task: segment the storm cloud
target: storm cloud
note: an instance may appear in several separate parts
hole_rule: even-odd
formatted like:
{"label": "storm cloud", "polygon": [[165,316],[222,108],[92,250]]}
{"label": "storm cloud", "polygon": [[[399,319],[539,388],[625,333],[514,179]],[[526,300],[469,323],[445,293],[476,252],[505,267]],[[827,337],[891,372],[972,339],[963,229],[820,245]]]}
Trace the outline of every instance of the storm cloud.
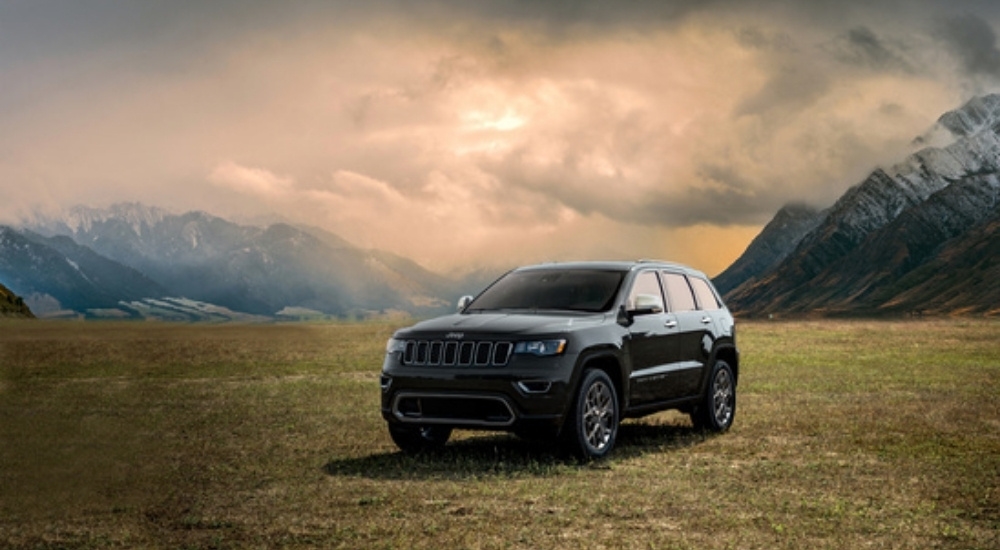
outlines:
{"label": "storm cloud", "polygon": [[877,166],[897,162],[942,113],[963,103],[971,92],[989,91],[1000,72],[995,30],[1000,22],[1000,6],[979,1],[794,2],[790,0],[640,1],[463,1],[281,2],[221,0],[179,5],[171,0],[6,2],[0,12],[0,192],[0,221],[13,221],[35,210],[139,200],[177,211],[199,209],[244,220],[279,219],[318,225],[363,246],[386,248],[438,268],[578,257],[671,257],[713,272],[724,268],[785,202],[827,205]]}
{"label": "storm cloud", "polygon": [[957,57],[966,73],[971,76],[986,76],[996,79],[1000,79],[1000,49],[998,49],[996,33],[990,23],[977,16],[970,14],[965,14],[960,16],[948,17],[938,25],[940,35],[948,44]]}
{"label": "storm cloud", "polygon": [[838,50],[834,53],[838,59],[846,63],[879,71],[898,71],[909,73],[916,71],[915,66],[905,58],[904,47],[892,43],[865,26],[860,26],[851,29],[836,42]]}

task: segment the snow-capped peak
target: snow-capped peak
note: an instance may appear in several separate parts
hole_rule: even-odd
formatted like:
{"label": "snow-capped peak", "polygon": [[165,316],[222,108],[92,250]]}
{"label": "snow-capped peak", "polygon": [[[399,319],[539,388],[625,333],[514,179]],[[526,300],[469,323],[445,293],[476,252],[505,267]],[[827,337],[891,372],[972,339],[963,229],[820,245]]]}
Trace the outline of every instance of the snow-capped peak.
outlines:
{"label": "snow-capped peak", "polygon": [[68,211],[63,218],[63,222],[75,233],[89,231],[95,223],[105,222],[110,219],[124,220],[136,234],[140,234],[143,227],[150,228],[161,221],[171,213],[156,207],[149,207],[137,202],[115,203],[107,208],[101,209],[82,206],[75,206]]}

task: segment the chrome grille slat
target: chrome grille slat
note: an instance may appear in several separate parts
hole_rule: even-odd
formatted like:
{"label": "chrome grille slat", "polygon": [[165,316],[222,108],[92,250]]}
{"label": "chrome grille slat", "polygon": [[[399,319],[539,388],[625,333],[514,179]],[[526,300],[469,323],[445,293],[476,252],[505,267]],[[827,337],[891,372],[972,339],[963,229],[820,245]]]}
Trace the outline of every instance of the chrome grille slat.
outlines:
{"label": "chrome grille slat", "polygon": [[486,366],[490,364],[490,357],[492,349],[492,343],[483,341],[484,342],[478,342],[476,346],[475,361],[475,366]]}
{"label": "chrome grille slat", "polygon": [[466,366],[471,365],[473,359],[473,355],[475,347],[475,342],[462,342],[461,347],[460,345],[459,365]]}
{"label": "chrome grille slat", "polygon": [[497,342],[494,347],[492,358],[492,364],[506,364],[508,361],[513,350],[513,344],[506,342]]}
{"label": "chrome grille slat", "polygon": [[415,364],[426,364],[427,358],[427,351],[428,343],[424,341],[417,342],[416,351]]}
{"label": "chrome grille slat", "polygon": [[430,343],[430,353],[428,359],[428,364],[440,364],[442,361],[442,352],[443,342],[439,341],[435,341]]}
{"label": "chrome grille slat", "polygon": [[513,354],[514,346],[512,342],[502,341],[498,342],[486,340],[472,341],[406,340],[401,355],[401,361],[404,365],[417,366],[449,366],[472,367],[502,367],[508,364]]}
{"label": "chrome grille slat", "polygon": [[458,342],[450,341],[445,344],[444,353],[444,358],[443,365],[450,366],[456,364],[458,357]]}

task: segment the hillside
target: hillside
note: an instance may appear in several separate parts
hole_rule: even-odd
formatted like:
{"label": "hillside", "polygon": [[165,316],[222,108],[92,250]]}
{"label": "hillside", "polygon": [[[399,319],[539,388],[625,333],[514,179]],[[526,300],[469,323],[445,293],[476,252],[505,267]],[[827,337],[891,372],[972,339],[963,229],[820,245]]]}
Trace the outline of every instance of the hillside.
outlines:
{"label": "hillside", "polygon": [[[90,249],[77,244],[67,237],[45,237],[29,231],[18,231],[10,227],[0,226],[0,278],[11,290],[24,297],[33,310],[41,316],[62,316],[99,315],[99,311],[114,311],[122,300],[134,300],[167,294],[167,290],[135,270],[101,256]],[[127,316],[124,312],[113,316]]]}
{"label": "hillside", "polygon": [[804,236],[822,221],[825,213],[803,204],[791,204],[782,208],[755,239],[751,242],[746,251],[739,259],[714,279],[714,283],[718,290],[724,294],[774,267],[792,252]]}
{"label": "hillside", "polygon": [[[914,312],[920,314],[969,313],[1000,315],[1000,258],[1000,212],[961,238],[950,241],[932,258],[903,278],[897,283],[899,290],[890,288],[886,295],[891,297],[881,302],[883,310],[898,312]],[[963,284],[955,284],[956,279]]]}
{"label": "hillside", "polygon": [[0,317],[7,318],[33,318],[34,316],[31,311],[25,303],[22,298],[16,295],[0,283]]}
{"label": "hillside", "polygon": [[[104,210],[77,206],[59,217],[37,217],[23,225],[18,236],[48,250],[34,254],[47,259],[46,268],[39,271],[23,257],[20,270],[12,268],[10,275],[27,294],[53,297],[63,309],[84,314],[192,319],[210,318],[359,316],[396,311],[425,314],[443,310],[458,298],[451,295],[452,283],[409,260],[385,252],[358,248],[328,232],[278,223],[267,227],[245,226],[200,211],[177,215],[136,203],[120,203]],[[79,254],[82,249],[118,268],[104,270],[136,284],[95,285],[86,289],[65,270],[85,267]],[[99,283],[93,269],[86,270],[87,282]]]}
{"label": "hillside", "polygon": [[[945,141],[943,147],[925,147],[891,168],[874,170],[865,180],[848,190],[814,225],[787,226],[783,233],[772,228],[789,216],[784,208],[733,265],[717,278],[731,308],[746,316],[783,314],[866,315],[890,313],[996,313],[997,302],[989,297],[994,293],[978,284],[993,267],[988,263],[963,256],[989,250],[1000,197],[1000,94],[972,99],[960,109],[944,114],[928,133],[937,142]],[[791,250],[762,246],[779,240],[797,243]],[[961,256],[966,262],[961,269],[954,261]],[[922,137],[918,144],[933,140]]]}

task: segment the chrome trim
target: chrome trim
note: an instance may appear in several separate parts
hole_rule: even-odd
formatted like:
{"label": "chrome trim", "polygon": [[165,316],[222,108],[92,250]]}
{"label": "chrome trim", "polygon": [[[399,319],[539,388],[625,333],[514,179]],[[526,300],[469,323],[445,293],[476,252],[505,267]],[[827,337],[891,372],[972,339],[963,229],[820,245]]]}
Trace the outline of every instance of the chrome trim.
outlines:
{"label": "chrome trim", "polygon": [[635,379],[658,375],[663,375],[679,371],[692,369],[703,368],[706,366],[702,363],[697,361],[683,361],[681,362],[669,363],[635,371],[630,374],[630,379]]}
{"label": "chrome trim", "polygon": [[466,366],[471,365],[474,357],[475,343],[470,341],[466,341],[461,343],[459,350],[458,365]]}
{"label": "chrome trim", "polygon": [[509,341],[502,341],[496,342],[488,340],[472,341],[438,340],[415,340],[402,340],[403,351],[399,354],[400,363],[409,366],[449,366],[472,367],[502,367],[508,365],[514,352],[514,343]]}
{"label": "chrome trim", "polygon": [[514,344],[510,342],[497,342],[494,347],[492,358],[492,363],[498,365],[505,365],[508,363],[514,348]]}
{"label": "chrome trim", "polygon": [[[496,396],[458,393],[413,392],[401,391],[394,396],[391,409],[393,416],[398,420],[405,423],[438,424],[477,426],[504,427],[512,425],[516,420],[516,416],[512,407],[506,399]],[[501,421],[490,421],[486,419],[469,419],[445,417],[432,417],[424,416],[422,411],[417,415],[408,415],[400,411],[399,404],[402,399],[418,399],[422,398],[449,400],[463,400],[490,401],[499,403],[507,410],[508,419]]]}
{"label": "chrome trim", "polygon": [[475,366],[487,366],[491,364],[490,362],[492,354],[493,343],[486,341],[481,341],[476,344],[475,355]]}
{"label": "chrome trim", "polygon": [[516,382],[517,387],[523,394],[536,395],[548,393],[551,389],[552,385],[552,381],[542,380],[524,380]]}

